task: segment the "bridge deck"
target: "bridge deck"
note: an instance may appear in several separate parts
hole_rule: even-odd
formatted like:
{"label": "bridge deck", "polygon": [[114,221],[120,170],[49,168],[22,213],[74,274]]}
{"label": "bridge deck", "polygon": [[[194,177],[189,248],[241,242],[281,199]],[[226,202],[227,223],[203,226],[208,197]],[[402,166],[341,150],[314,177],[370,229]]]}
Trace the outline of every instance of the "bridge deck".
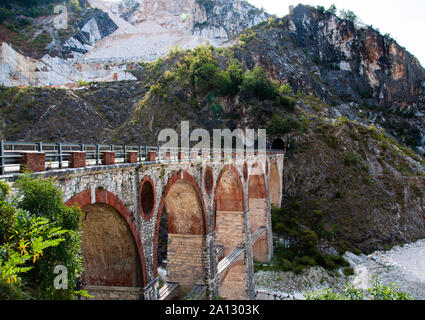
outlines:
{"label": "bridge deck", "polygon": [[255,232],[251,235],[251,243],[255,243],[266,231],[266,227],[263,226],[261,227]]}
{"label": "bridge deck", "polygon": [[224,258],[224,246],[222,246],[218,245],[217,248],[217,258],[219,261]]}
{"label": "bridge deck", "polygon": [[196,284],[190,292],[186,295],[185,300],[200,300],[206,291],[207,290],[207,286],[203,284]]}
{"label": "bridge deck", "polygon": [[178,293],[179,289],[179,283],[172,282],[168,282],[162,286],[159,291],[159,300],[170,300],[174,298],[175,298]]}

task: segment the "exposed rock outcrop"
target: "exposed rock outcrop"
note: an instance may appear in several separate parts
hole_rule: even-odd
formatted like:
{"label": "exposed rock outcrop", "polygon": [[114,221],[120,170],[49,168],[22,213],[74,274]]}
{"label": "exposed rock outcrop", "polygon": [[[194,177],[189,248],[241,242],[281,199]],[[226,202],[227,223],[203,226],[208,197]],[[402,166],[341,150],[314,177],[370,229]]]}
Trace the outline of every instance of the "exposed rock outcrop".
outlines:
{"label": "exposed rock outcrop", "polygon": [[72,52],[76,52],[82,54],[87,53],[93,46],[96,42],[110,35],[119,28],[114,22],[108,15],[108,14],[100,10],[94,10],[87,16],[84,19],[80,24],[79,30],[81,30],[70,38],[64,43],[63,48]]}
{"label": "exposed rock outcrop", "polygon": [[337,114],[346,116],[352,120],[359,120],[363,117],[367,117],[374,123],[388,129],[390,133],[404,142],[416,147],[422,154],[425,150],[424,105],[425,97],[424,93],[425,71],[417,59],[388,36],[384,36],[370,27],[360,27],[347,20],[343,20],[329,13],[322,13],[310,6],[300,5],[293,9],[290,15],[266,25],[256,27],[254,34],[248,34],[246,44],[236,55],[247,63],[250,68],[258,64],[262,65],[269,75],[277,80],[288,82],[294,90],[317,96],[337,109]]}

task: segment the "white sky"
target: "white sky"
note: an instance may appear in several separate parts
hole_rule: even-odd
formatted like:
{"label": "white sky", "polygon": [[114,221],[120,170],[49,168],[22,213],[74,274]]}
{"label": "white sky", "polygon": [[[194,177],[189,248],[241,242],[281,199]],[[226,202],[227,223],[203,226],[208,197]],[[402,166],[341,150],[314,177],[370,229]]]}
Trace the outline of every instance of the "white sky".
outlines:
{"label": "white sky", "polygon": [[419,0],[350,0],[297,0],[248,0],[248,2],[257,7],[262,7],[269,13],[281,17],[287,14],[290,4],[295,6],[299,3],[307,4],[315,6],[321,5],[328,9],[331,4],[335,4],[338,10],[342,9],[354,11],[359,18],[366,24],[379,29],[382,34],[388,33],[402,46],[419,59],[423,67],[425,65],[425,0]]}

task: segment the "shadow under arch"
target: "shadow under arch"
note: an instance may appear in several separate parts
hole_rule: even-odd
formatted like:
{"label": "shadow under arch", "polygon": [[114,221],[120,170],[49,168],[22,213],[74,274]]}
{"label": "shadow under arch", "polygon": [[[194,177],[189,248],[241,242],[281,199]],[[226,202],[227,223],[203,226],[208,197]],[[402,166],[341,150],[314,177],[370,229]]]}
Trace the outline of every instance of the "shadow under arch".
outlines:
{"label": "shadow under arch", "polygon": [[[94,209],[92,207],[98,205],[98,208],[107,212],[112,213],[112,211],[107,209],[108,207],[114,209],[121,217],[125,221],[126,225],[130,231],[136,247],[137,249],[138,261],[141,271],[141,284],[145,287],[147,283],[146,270],[146,263],[143,248],[140,236],[138,232],[136,222],[128,209],[122,201],[113,193],[103,189],[97,188],[95,191],[95,197],[92,202],[92,194],[91,190],[86,190],[74,196],[65,203],[65,205],[70,206],[78,205],[81,209],[88,208]],[[105,241],[109,241],[112,239],[105,239]],[[118,275],[116,279],[120,279]]]}
{"label": "shadow under arch", "polygon": [[217,245],[224,247],[224,255],[227,256],[229,254],[240,245],[245,243],[245,219],[244,215],[245,211],[245,199],[243,187],[239,173],[233,165],[226,165],[222,170],[217,180],[214,198],[214,230],[216,233],[216,237]]}
{"label": "shadow under arch", "polygon": [[270,170],[268,180],[269,178],[269,187],[270,203],[276,207],[281,208],[282,196],[282,185],[283,183],[280,177],[278,166],[276,161],[271,164],[271,168]]}
{"label": "shadow under arch", "polygon": [[[267,193],[266,176],[260,163],[259,162],[253,164],[249,177],[248,184],[248,197],[250,232],[252,234],[264,227],[268,230],[268,216]],[[268,249],[267,231],[263,235],[258,238],[252,245],[253,256],[256,261],[263,262],[268,262],[268,255],[269,247]]]}
{"label": "shadow under arch", "polygon": [[[199,236],[198,240],[205,237],[208,232],[208,220],[204,200],[198,184],[193,177],[193,176],[185,171],[180,171],[182,172],[175,173],[168,181],[162,195],[161,201],[158,208],[154,239],[154,276],[158,277],[158,251],[159,231],[163,212],[166,211],[168,223],[168,237],[172,233],[175,237],[180,236],[180,240],[184,242],[184,238],[195,238]],[[196,202],[191,204],[194,205],[199,209],[198,211],[199,215],[188,216],[190,221],[181,221],[182,217],[177,217],[174,211],[182,211],[182,205],[178,203],[179,199],[176,199],[176,195],[179,191],[179,188],[182,192],[187,191],[192,195],[190,200]],[[176,204],[172,203],[168,198],[169,195],[176,200]],[[167,206],[167,200],[168,202],[168,211],[164,210]],[[203,250],[203,248],[199,248],[199,250]],[[183,198],[181,201],[185,201]]]}

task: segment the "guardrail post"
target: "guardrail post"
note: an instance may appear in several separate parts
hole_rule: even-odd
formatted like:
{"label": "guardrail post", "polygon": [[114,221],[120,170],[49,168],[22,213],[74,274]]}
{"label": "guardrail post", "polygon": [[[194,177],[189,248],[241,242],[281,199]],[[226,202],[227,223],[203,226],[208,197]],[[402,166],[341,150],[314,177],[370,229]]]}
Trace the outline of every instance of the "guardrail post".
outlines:
{"label": "guardrail post", "polygon": [[63,165],[63,158],[62,147],[62,143],[58,143],[57,146],[58,150],[59,162],[59,168],[62,169]]}
{"label": "guardrail post", "polygon": [[4,175],[5,174],[5,170],[4,166],[5,162],[4,155],[4,140],[1,140],[0,143],[0,149],[1,165],[1,175]]}
{"label": "guardrail post", "polygon": [[141,162],[142,154],[142,148],[140,145],[138,148],[139,152],[138,150],[139,156],[139,162]]}
{"label": "guardrail post", "polygon": [[99,165],[100,163],[100,154],[99,156],[100,149],[99,144],[96,144],[96,165]]}

